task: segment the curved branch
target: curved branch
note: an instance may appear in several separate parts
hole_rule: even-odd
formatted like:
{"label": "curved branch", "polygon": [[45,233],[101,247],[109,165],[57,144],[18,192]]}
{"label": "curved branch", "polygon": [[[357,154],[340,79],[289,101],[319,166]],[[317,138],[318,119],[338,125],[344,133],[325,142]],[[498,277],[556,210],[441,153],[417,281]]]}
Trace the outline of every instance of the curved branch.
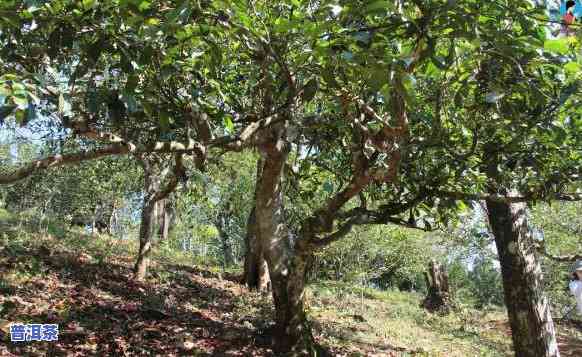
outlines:
{"label": "curved branch", "polygon": [[0,174],[0,185],[13,183],[29,176],[38,170],[48,169],[48,168],[72,164],[76,164],[80,162],[97,159],[107,156],[127,154],[130,153],[134,154],[155,152],[164,153],[173,153],[180,154],[196,152],[199,144],[193,143],[192,142],[186,145],[176,141],[171,142],[158,142],[139,148],[132,145],[122,144],[116,144],[100,149],[90,151],[64,155],[56,155],[31,162],[13,172],[5,174]]}
{"label": "curved branch", "polygon": [[311,242],[317,248],[322,248],[342,238],[348,234],[359,219],[363,218],[361,217],[354,217],[349,220],[344,224],[335,232],[323,238],[318,239]]}
{"label": "curved branch", "polygon": [[108,147],[88,152],[81,152],[73,154],[52,156],[41,160],[34,161],[19,169],[11,173],[5,174],[0,174],[0,184],[10,184],[27,177],[31,175],[38,170],[47,169],[47,168],[79,163],[79,162],[97,159],[102,157],[123,154],[130,152],[127,147],[120,145],[113,145]]}
{"label": "curved branch", "polygon": [[311,241],[316,248],[322,248],[342,238],[348,234],[355,225],[382,224],[392,223],[407,228],[420,230],[426,232],[431,232],[436,229],[417,225],[416,222],[409,222],[399,218],[387,215],[383,212],[370,211],[360,207],[352,210],[351,217],[347,222],[342,225],[333,233],[325,237]]}
{"label": "curved branch", "polygon": [[175,165],[173,169],[173,173],[169,181],[166,186],[162,189],[156,192],[152,200],[155,202],[159,201],[165,198],[173,192],[177,186],[180,178],[185,175],[185,170],[182,159],[183,154],[175,154]]}

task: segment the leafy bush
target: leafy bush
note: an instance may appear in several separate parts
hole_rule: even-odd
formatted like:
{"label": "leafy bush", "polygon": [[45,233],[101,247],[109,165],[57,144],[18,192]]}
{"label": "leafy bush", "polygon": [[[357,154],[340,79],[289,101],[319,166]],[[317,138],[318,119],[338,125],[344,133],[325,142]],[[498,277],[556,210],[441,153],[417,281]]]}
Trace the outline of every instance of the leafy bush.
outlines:
{"label": "leafy bush", "polygon": [[403,290],[418,290],[424,288],[424,282],[423,273],[426,268],[427,263],[439,253],[433,249],[427,236],[422,233],[393,226],[373,226],[369,227],[359,227],[345,239],[335,243],[316,255],[310,279],[332,280],[350,282],[357,282],[364,285],[374,286],[381,289],[396,288]]}

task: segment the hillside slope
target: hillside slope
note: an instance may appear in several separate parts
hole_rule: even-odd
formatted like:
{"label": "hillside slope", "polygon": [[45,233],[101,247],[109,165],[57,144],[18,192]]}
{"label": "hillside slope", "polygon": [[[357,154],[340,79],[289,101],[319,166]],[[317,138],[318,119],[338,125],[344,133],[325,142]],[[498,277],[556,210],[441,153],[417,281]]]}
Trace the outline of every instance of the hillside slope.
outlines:
{"label": "hillside slope", "polygon": [[[66,355],[71,356],[105,355],[271,356],[269,332],[272,321],[270,296],[250,292],[237,283],[235,276],[212,268],[193,267],[188,261],[189,257],[178,254],[158,254],[150,276],[144,284],[131,281],[131,268],[135,247],[134,242],[116,240],[105,236],[93,237],[52,224],[45,225],[14,218],[5,212],[0,212],[0,356]],[[510,354],[510,340],[506,321],[502,312],[481,312],[469,309],[459,309],[446,317],[427,313],[418,306],[422,296],[412,293],[384,292],[331,282],[321,282],[310,286],[307,295],[307,306],[317,340],[336,356],[501,356]],[[9,336],[9,324],[14,322],[27,323],[58,323],[60,332],[59,340],[54,342],[11,343]],[[582,338],[574,327],[558,326],[564,356],[582,355]]]}

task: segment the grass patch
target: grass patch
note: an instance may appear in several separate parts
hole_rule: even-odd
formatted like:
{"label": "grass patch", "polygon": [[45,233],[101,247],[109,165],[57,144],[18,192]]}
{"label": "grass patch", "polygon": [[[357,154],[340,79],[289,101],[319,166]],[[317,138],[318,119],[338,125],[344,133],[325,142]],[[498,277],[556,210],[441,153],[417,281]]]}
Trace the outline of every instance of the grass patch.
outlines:
{"label": "grass patch", "polygon": [[[255,355],[265,355],[269,340],[258,342],[263,334],[268,335],[273,322],[273,306],[271,294],[250,292],[233,280],[233,274],[240,273],[240,267],[226,269],[218,265],[201,265],[202,260],[186,252],[177,252],[164,243],[154,249],[148,279],[142,284],[131,283],[131,270],[137,251],[137,239],[120,239],[102,235],[91,235],[58,222],[46,220],[41,224],[29,215],[15,217],[0,209],[0,267],[7,267],[0,271],[0,314],[15,321],[43,323],[51,316],[77,336],[71,323],[79,325],[87,333],[78,338],[85,338],[91,346],[113,344],[119,339],[141,351],[155,351],[157,355],[181,354],[173,331],[198,331],[194,341],[217,341],[236,350],[244,349],[258,351]],[[429,313],[420,307],[423,295],[393,290],[383,291],[344,282],[322,281],[309,284],[306,290],[306,309],[317,341],[339,355],[354,356],[459,356],[503,356],[512,354],[505,312],[498,309],[478,310],[460,304],[449,315],[443,316]],[[558,326],[559,342],[573,347],[582,337],[575,327]],[[62,345],[62,355],[70,353],[80,345],[71,338]],[[233,336],[242,341],[240,346],[233,345]],[[564,356],[581,355],[575,351]],[[100,351],[101,356],[111,354],[107,351]],[[25,355],[30,351],[19,351]]]}
{"label": "grass patch", "polygon": [[313,318],[317,329],[325,343],[331,346],[342,346],[347,349],[352,349],[356,346],[363,350],[357,353],[372,353],[388,346],[401,352],[405,355],[410,354],[432,356],[503,356],[510,353],[511,341],[507,335],[495,329],[487,321],[496,321],[506,319],[502,311],[486,313],[461,307],[445,317],[429,313],[420,307],[421,295],[416,293],[393,291],[383,291],[341,283],[329,282],[310,284],[308,291],[309,316]]}

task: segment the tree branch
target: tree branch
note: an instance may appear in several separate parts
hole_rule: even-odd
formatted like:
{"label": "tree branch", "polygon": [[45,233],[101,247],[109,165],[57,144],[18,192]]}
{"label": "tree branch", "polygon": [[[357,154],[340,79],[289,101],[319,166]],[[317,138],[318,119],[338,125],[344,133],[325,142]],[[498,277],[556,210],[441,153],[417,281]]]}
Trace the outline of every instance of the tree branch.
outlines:
{"label": "tree branch", "polygon": [[345,223],[335,232],[323,238],[312,241],[312,244],[317,248],[322,248],[342,238],[348,234],[351,230],[354,225],[359,221],[363,220],[365,218],[362,214],[351,218]]}
{"label": "tree branch", "polygon": [[73,154],[52,156],[41,160],[34,161],[19,169],[11,173],[5,174],[0,174],[0,184],[10,184],[27,177],[33,174],[35,171],[70,164],[75,164],[84,161],[92,160],[107,156],[130,153],[126,146],[118,145],[113,145],[108,147],[88,152],[81,152]]}
{"label": "tree branch", "polygon": [[276,113],[259,120],[251,123],[242,130],[240,134],[234,136],[232,135],[224,136],[210,141],[208,145],[210,147],[217,147],[234,151],[240,151],[246,147],[250,143],[253,136],[259,131],[279,122],[284,120],[284,117]]}
{"label": "tree branch", "polygon": [[173,173],[171,176],[170,180],[166,186],[162,189],[155,193],[152,199],[155,202],[159,201],[165,198],[174,191],[178,184],[179,178],[185,176],[185,169],[183,165],[182,158],[182,154],[175,154],[175,165],[173,169]]}
{"label": "tree branch", "polygon": [[415,222],[411,223],[397,217],[390,216],[382,212],[369,211],[360,207],[352,210],[352,217],[345,223],[339,227],[337,231],[323,238],[317,239],[312,242],[316,248],[322,248],[342,238],[348,234],[355,225],[384,224],[392,223],[407,228],[420,230],[426,232],[431,232],[435,229],[419,226]]}
{"label": "tree branch", "polygon": [[13,172],[6,174],[0,174],[0,184],[9,184],[25,178],[31,175],[36,171],[70,164],[76,164],[80,162],[97,159],[102,157],[115,155],[147,153],[155,152],[162,153],[191,153],[195,151],[197,147],[195,144],[185,145],[183,143],[175,142],[157,142],[153,144],[139,148],[122,143],[115,144],[101,149],[64,155],[56,155],[31,162]]}

